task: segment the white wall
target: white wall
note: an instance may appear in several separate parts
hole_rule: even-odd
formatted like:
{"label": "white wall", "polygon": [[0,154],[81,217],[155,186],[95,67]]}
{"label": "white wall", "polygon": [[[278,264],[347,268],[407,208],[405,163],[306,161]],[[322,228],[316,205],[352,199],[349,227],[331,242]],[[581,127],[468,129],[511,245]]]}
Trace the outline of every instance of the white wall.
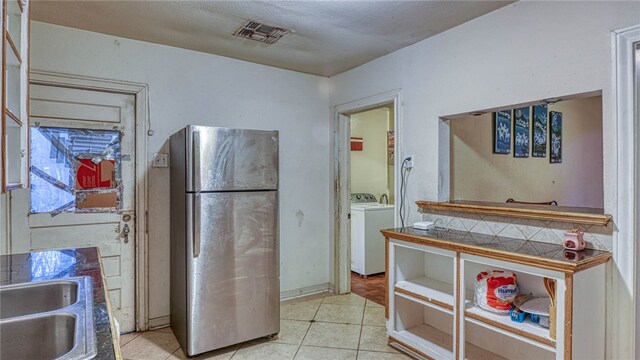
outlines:
{"label": "white wall", "polygon": [[382,194],[388,194],[393,193],[393,189],[389,187],[389,183],[387,153],[388,149],[387,144],[387,131],[389,131],[390,115],[389,107],[376,109],[354,114],[350,116],[351,136],[363,138],[363,151],[351,151],[351,193],[371,193],[379,199]]}
{"label": "white wall", "polygon": [[551,164],[549,156],[549,145],[547,140],[547,157],[532,157],[530,152],[529,158],[514,158],[513,153],[513,146],[510,154],[493,154],[492,113],[476,116],[467,115],[450,121],[451,137],[451,199],[502,202],[511,197],[518,201],[543,202],[554,200],[561,206],[572,206],[598,208],[603,208],[602,106],[602,97],[594,97],[571,99],[549,106],[549,110],[563,113],[562,148],[562,162]]}
{"label": "white wall", "polygon": [[[399,89],[402,95],[403,155],[416,154],[407,192],[411,206],[409,223],[420,219],[414,200],[438,200],[439,180],[448,187],[448,168],[439,174],[439,117],[523,103],[558,96],[602,90],[603,102],[604,205],[605,211],[616,214],[616,152],[615,143],[616,123],[613,92],[612,31],[640,23],[640,2],[545,2],[521,1],[500,9],[428,39],[331,78],[334,89],[331,94],[332,106]],[[615,345],[608,348],[614,358],[631,358],[631,318],[614,324],[608,333]],[[616,295],[615,306],[621,314],[632,313],[630,289]],[[614,264],[613,277],[618,276]],[[626,234],[625,241],[632,241]]]}
{"label": "white wall", "polygon": [[[329,206],[329,91],[327,79],[202,53],[40,23],[32,21],[31,46],[31,65],[33,69],[144,83],[149,85],[150,128],[156,133],[148,141],[148,153],[168,152],[167,140],[170,135],[188,124],[280,130],[280,197],[281,291],[291,293],[298,289],[319,285],[326,287],[329,280],[330,217]],[[160,318],[169,314],[169,169],[151,168],[148,173],[150,181],[149,228],[150,318]]]}

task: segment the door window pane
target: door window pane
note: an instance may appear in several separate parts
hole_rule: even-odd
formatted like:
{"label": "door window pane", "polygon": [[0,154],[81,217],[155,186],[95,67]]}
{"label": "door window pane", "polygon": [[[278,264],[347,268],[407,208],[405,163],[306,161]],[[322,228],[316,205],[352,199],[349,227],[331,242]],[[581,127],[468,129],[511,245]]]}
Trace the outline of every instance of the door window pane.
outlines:
{"label": "door window pane", "polygon": [[[93,193],[100,193],[115,192],[119,190],[120,168],[120,132],[115,130],[97,130],[45,127],[34,127],[30,132],[30,160],[31,202],[30,207],[31,213],[51,212],[55,213],[76,211],[77,199],[84,200]],[[97,181],[88,177],[92,171],[94,171]],[[80,167],[81,176],[75,176]]]}

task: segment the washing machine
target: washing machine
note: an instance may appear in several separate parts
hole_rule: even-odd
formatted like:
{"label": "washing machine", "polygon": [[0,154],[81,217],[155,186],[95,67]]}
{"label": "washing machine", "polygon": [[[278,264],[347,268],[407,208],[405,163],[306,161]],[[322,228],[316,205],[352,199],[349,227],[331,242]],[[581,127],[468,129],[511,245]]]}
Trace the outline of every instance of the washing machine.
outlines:
{"label": "washing machine", "polygon": [[351,195],[351,270],[361,275],[366,276],[378,273],[383,273],[385,270],[385,240],[380,231],[382,229],[394,228],[394,205],[379,204],[373,194],[365,193],[356,193]]}

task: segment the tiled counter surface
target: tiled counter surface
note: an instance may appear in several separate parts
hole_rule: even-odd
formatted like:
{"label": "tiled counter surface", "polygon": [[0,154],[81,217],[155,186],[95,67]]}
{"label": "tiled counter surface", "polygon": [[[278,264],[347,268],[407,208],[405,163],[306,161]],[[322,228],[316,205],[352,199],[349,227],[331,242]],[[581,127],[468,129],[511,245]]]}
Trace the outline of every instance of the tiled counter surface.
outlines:
{"label": "tiled counter surface", "polygon": [[97,248],[80,248],[75,249],[44,251],[35,252],[24,254],[4,255],[0,256],[0,285],[15,284],[36,281],[59,279],[81,276],[90,276],[93,280],[94,320],[96,332],[97,356],[93,359],[105,360],[121,358],[119,348],[114,346],[114,339],[111,327],[111,323],[106,300],[99,255]]}
{"label": "tiled counter surface", "polygon": [[572,273],[607,262],[611,256],[611,252],[590,249],[586,249],[578,252],[567,251],[560,245],[529,240],[525,240],[453,230],[421,230],[408,227],[402,228],[382,230],[384,237],[417,243],[457,251],[525,264],[535,264],[541,267]]}

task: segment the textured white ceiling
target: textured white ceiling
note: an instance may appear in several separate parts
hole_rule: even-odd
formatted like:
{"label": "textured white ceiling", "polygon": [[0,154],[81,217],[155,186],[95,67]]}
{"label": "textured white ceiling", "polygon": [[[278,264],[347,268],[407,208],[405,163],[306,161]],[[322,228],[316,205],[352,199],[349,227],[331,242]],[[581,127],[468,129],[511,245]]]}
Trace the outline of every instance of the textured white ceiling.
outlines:
{"label": "textured white ceiling", "polygon": [[[332,76],[439,33],[513,2],[509,1],[108,1],[31,1],[32,20],[50,23],[128,38],[195,50],[312,74]],[[235,37],[231,34],[248,19],[293,30],[274,45],[267,45],[252,40]]]}

